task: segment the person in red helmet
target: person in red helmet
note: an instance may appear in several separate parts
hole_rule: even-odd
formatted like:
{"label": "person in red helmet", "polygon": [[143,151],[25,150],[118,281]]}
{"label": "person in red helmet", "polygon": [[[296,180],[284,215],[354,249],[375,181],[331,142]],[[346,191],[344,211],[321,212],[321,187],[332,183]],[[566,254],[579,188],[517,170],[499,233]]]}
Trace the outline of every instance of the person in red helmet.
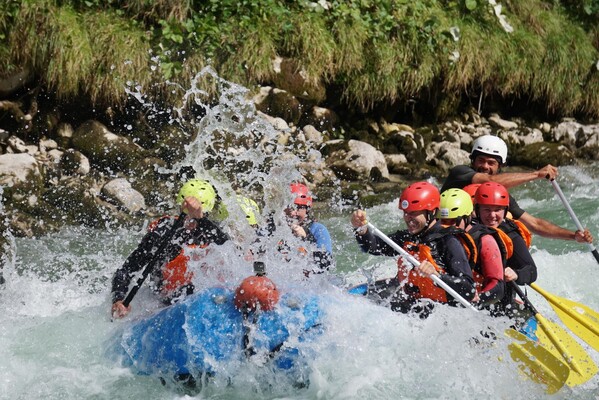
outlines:
{"label": "person in red helmet", "polygon": [[285,216],[293,234],[295,236],[310,244],[313,249],[304,249],[301,251],[311,252],[316,268],[304,272],[307,276],[311,273],[322,273],[329,270],[333,265],[333,260],[332,243],[330,235],[326,227],[321,223],[315,220],[312,214],[313,197],[310,191],[306,185],[302,183],[291,183],[290,190],[293,196],[293,203],[285,209]]}
{"label": "person in red helmet", "polygon": [[[440,223],[435,218],[440,202],[440,193],[435,186],[427,182],[418,182],[409,186],[403,191],[399,200],[399,207],[403,212],[403,218],[407,226],[407,230],[400,230],[388,237],[423,262],[413,269],[403,263],[402,258],[398,258],[398,272],[396,277],[376,282],[373,295],[383,301],[387,301],[393,310],[406,313],[413,311],[425,317],[432,308],[431,302],[420,302],[419,299],[429,299],[442,303],[455,305],[456,301],[441,288],[436,286],[428,276],[433,273],[438,276],[461,296],[468,300],[472,300],[476,293],[472,272],[465,249],[457,237],[453,234],[444,230]],[[396,251],[382,240],[368,230],[366,213],[362,210],[355,210],[350,219],[355,231],[355,237],[362,251],[377,255],[397,256]]]}
{"label": "person in red helmet", "polygon": [[[486,226],[503,232],[508,238],[503,242],[511,242],[511,254],[507,260],[507,265],[504,271],[504,280],[508,283],[512,281],[519,285],[526,285],[535,282],[537,278],[537,267],[528,249],[530,245],[530,234],[524,225],[505,217],[510,203],[510,197],[508,191],[503,185],[493,182],[482,183],[475,194],[475,213],[480,223]],[[531,315],[519,304],[515,300],[515,291],[511,285],[506,285],[504,299],[500,302],[501,307],[497,314],[504,314],[514,318],[518,317],[527,318]]]}
{"label": "person in red helmet", "polygon": [[470,195],[472,203],[473,205],[475,202],[475,196],[476,192],[480,186],[482,184],[469,184],[463,188],[464,191]]}
{"label": "person in red helmet", "polygon": [[[451,169],[441,189],[441,193],[450,188],[463,188],[470,184],[481,184],[487,182],[495,182],[503,185],[508,189],[538,179],[555,179],[558,174],[557,168],[549,164],[539,170],[528,172],[501,172],[501,167],[506,164],[508,152],[507,145],[501,138],[491,135],[484,135],[479,137],[474,141],[470,157],[471,165],[458,165]],[[532,215],[521,208],[511,195],[509,209],[513,219],[521,221],[530,231],[543,237],[567,240],[574,240],[580,243],[592,243],[594,238],[588,229],[573,231],[558,226],[549,221]]]}

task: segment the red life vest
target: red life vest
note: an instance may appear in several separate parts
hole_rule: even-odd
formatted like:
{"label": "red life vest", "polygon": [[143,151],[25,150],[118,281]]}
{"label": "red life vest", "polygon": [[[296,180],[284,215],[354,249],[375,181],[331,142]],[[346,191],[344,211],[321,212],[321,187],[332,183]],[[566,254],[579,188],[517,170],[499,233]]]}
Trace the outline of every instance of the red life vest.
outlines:
{"label": "red life vest", "polygon": [[[192,271],[188,271],[188,264],[190,259],[190,255],[185,253],[185,249],[181,249],[180,253],[174,258],[161,267],[161,272],[160,291],[161,295],[167,298],[170,298],[178,294],[178,290],[183,287],[192,283],[192,281],[194,274]],[[167,216],[163,216],[149,224],[148,231],[154,231],[160,222],[168,218],[176,218],[178,217]],[[203,248],[207,246],[188,245],[187,247],[191,249],[196,248]]]}
{"label": "red life vest", "polygon": [[[501,254],[503,267],[505,268],[507,261],[513,254],[513,245],[512,241],[507,234],[500,229],[480,225],[474,230],[469,232],[475,243],[478,249],[480,246],[480,240],[483,235],[491,235],[497,243]],[[477,292],[479,293],[483,286],[485,278],[482,274],[482,267],[478,261],[472,270]]]}

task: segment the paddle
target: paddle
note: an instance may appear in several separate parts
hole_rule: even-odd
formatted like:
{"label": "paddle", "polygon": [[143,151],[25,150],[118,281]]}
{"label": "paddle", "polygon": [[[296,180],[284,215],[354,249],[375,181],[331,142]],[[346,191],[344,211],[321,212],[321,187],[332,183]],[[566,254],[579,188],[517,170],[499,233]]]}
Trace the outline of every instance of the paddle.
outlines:
{"label": "paddle", "polygon": [[[367,226],[373,233],[384,241],[395,250],[403,257],[407,259],[412,265],[417,266],[420,264],[414,257],[392,240],[379,230],[370,223],[368,223]],[[478,311],[473,305],[461,296],[453,289],[449,286],[437,276],[433,274],[428,276],[439,286],[452,296],[463,305],[467,308],[469,308],[475,311]]]}
{"label": "paddle", "polygon": [[154,267],[159,260],[164,250],[176,231],[182,226],[185,220],[185,213],[181,213],[177,218],[169,231],[164,236],[158,248],[153,255],[152,259],[148,263],[144,269],[141,276],[140,276],[135,284],[131,289],[126,297],[123,301],[123,306],[128,307],[143,283]]}
{"label": "paddle", "polygon": [[599,370],[588,354],[577,341],[573,338],[560,326],[548,320],[539,313],[522,290],[514,281],[510,283],[519,296],[524,302],[525,306],[533,312],[539,324],[536,334],[540,342],[553,354],[566,362],[570,369],[570,373],[566,383],[569,386],[575,386],[584,383],[594,376]]}
{"label": "paddle", "polygon": [[567,380],[570,373],[569,367],[545,348],[541,345],[531,340],[523,334],[513,329],[506,329],[505,335],[515,340],[508,345],[511,357],[516,362],[520,361],[519,369],[528,376],[535,381],[547,385],[546,392],[551,395],[561,389]]}
{"label": "paddle", "polygon": [[[560,198],[562,202],[567,210],[571,218],[574,222],[578,230],[584,231],[584,228],[578,219],[570,205],[564,195],[559,185],[555,180],[551,180],[551,184],[552,184],[557,194]],[[586,243],[589,247],[597,262],[599,263],[599,253],[592,243]]]}
{"label": "paddle", "polygon": [[[569,367],[553,354],[544,348],[513,329],[508,329],[505,334],[518,340],[523,344],[515,343],[511,343],[508,348],[514,361],[521,361],[524,365],[521,364],[519,368],[536,382],[547,385],[547,393],[553,393],[560,389],[564,384],[569,374]],[[374,226],[371,223],[367,223],[368,229],[408,260],[412,265],[416,266],[420,264],[414,257]],[[429,275],[435,282],[465,306],[478,313],[476,308],[435,275]]]}
{"label": "paddle", "polygon": [[599,313],[582,304],[560,297],[551,294],[534,284],[530,284],[532,288],[548,300],[550,304],[563,323],[579,337],[599,352]]}

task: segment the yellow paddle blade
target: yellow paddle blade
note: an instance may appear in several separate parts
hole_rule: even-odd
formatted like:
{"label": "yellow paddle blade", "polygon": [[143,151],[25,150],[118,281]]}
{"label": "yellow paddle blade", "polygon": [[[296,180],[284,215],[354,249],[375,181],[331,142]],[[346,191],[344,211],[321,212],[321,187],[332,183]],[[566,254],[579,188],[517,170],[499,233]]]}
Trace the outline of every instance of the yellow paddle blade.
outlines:
{"label": "yellow paddle blade", "polygon": [[598,368],[589,355],[579,343],[560,326],[548,320],[538,313],[535,316],[538,322],[538,327],[536,333],[540,343],[554,355],[567,364],[570,369],[570,373],[566,383],[569,387],[579,385],[589,380],[598,372]]}
{"label": "yellow paddle blade", "polygon": [[529,285],[548,300],[555,312],[565,325],[584,341],[599,352],[599,313],[591,309],[587,306],[570,300],[553,295],[540,288],[535,284]]}
{"label": "yellow paddle blade", "polygon": [[552,394],[561,389],[566,382],[570,373],[569,367],[545,348],[514,329],[509,329],[504,332],[509,337],[515,339],[508,347],[512,359],[519,364],[519,369],[528,377],[535,382],[545,385],[547,393]]}

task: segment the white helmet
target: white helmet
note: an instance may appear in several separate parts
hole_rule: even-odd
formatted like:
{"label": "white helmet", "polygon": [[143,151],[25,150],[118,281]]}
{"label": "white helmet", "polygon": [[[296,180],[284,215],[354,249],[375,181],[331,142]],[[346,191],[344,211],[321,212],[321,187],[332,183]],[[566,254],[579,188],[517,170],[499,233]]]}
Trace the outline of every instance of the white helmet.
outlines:
{"label": "white helmet", "polygon": [[505,165],[507,158],[507,146],[505,142],[500,138],[496,136],[490,135],[485,135],[476,139],[473,144],[471,153],[470,157],[473,161],[478,154],[484,154],[501,158],[501,163]]}

